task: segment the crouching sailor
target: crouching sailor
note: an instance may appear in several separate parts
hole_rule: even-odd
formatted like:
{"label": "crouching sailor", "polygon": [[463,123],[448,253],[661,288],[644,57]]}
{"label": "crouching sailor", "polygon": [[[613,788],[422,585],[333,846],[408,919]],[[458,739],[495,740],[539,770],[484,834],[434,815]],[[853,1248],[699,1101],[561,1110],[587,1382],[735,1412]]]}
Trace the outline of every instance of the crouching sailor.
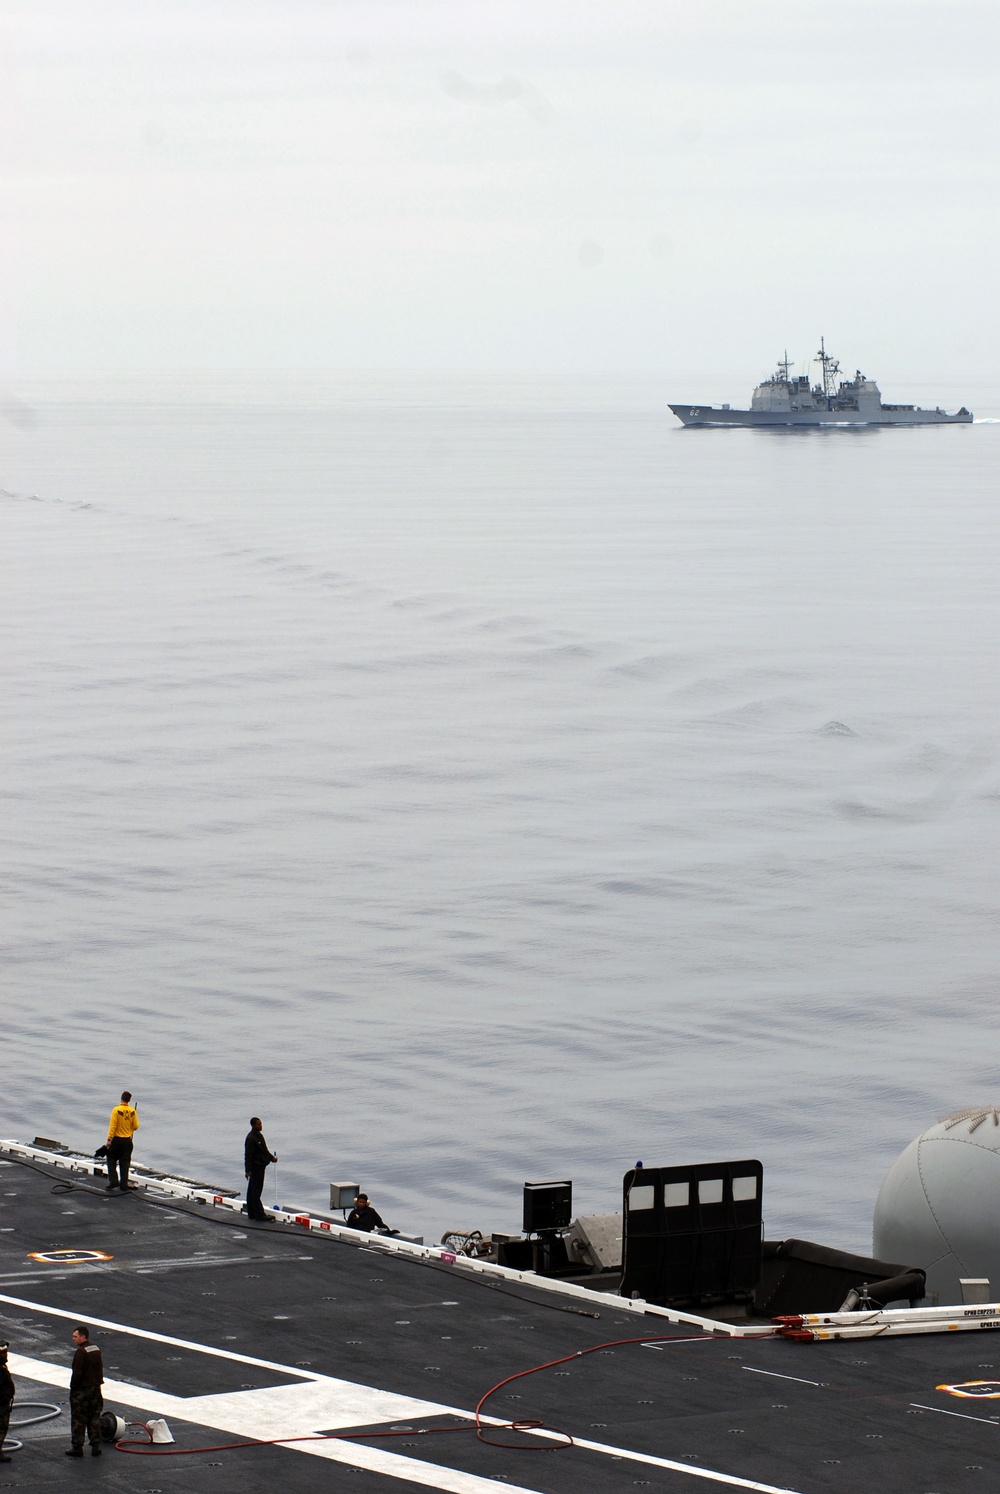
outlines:
{"label": "crouching sailor", "polygon": [[367,1193],[360,1193],[355,1197],[354,1206],[346,1220],[347,1227],[370,1233],[375,1232],[396,1235],[399,1231],[390,1229],[379,1214],[370,1203]]}
{"label": "crouching sailor", "polygon": [[73,1356],[70,1386],[71,1432],[72,1445],[65,1455],[79,1458],[83,1457],[84,1442],[89,1435],[92,1456],[101,1455],[101,1417],[103,1409],[102,1387],[104,1380],[101,1351],[97,1345],[90,1343],[88,1327],[79,1324],[71,1336],[77,1349]]}

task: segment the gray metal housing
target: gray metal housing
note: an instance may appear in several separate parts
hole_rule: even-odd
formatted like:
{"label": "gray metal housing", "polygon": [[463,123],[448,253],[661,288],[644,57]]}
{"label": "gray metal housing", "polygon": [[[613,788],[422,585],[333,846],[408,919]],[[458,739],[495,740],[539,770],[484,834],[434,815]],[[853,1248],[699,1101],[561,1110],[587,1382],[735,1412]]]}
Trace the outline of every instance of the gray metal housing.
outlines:
{"label": "gray metal housing", "polygon": [[980,1106],[956,1112],[924,1131],[890,1167],[876,1201],[873,1224],[873,1254],[882,1259],[907,1261],[927,1270],[927,1296],[942,1304],[963,1302],[960,1278],[989,1278],[994,1295],[1000,1290],[1000,1112],[996,1107]]}

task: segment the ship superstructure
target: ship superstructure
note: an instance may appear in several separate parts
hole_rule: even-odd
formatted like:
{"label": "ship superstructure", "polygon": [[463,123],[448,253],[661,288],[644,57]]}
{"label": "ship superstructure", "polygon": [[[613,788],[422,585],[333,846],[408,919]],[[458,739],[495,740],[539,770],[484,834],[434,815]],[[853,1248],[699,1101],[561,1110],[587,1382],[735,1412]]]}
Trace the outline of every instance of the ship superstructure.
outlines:
{"label": "ship superstructure", "polygon": [[687,426],[761,426],[915,425],[971,423],[974,416],[964,407],[952,415],[939,408],[926,409],[911,405],[884,404],[877,383],[857,369],[852,379],[840,379],[840,362],[826,351],[823,338],[814,361],[820,364],[820,379],[811,386],[808,374],[792,376],[787,352],[778,363],[776,372],[756,386],[749,409],[734,409],[727,405],[718,406],[670,404],[670,409]]}

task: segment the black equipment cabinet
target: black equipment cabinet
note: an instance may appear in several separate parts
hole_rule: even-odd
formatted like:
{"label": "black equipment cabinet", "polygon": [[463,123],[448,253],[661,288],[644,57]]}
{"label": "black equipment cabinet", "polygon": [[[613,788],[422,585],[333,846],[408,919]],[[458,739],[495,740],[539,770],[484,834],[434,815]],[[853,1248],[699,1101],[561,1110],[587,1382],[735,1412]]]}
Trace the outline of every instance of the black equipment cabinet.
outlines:
{"label": "black equipment cabinet", "polygon": [[621,1294],[660,1304],[749,1300],[760,1278],[762,1263],[762,1165],[757,1159],[685,1166],[634,1169],[625,1174],[623,1185],[623,1270]]}
{"label": "black equipment cabinet", "polygon": [[523,1186],[523,1230],[526,1235],[544,1233],[566,1228],[570,1225],[572,1216],[572,1182],[567,1180],[548,1182],[525,1182]]}

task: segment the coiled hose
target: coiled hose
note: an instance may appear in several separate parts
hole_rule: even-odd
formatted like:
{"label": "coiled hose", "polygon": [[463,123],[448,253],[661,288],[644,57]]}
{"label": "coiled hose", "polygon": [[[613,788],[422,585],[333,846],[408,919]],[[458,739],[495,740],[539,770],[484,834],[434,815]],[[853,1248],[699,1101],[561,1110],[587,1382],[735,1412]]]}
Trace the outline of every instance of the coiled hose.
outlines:
{"label": "coiled hose", "polygon": [[[53,1403],[29,1401],[14,1402],[19,1410],[31,1408],[42,1413],[10,1422],[10,1428],[22,1428],[49,1420],[62,1414],[63,1408]],[[23,1448],[23,1443],[16,1439],[5,1439],[3,1443],[3,1451],[15,1451]]]}

